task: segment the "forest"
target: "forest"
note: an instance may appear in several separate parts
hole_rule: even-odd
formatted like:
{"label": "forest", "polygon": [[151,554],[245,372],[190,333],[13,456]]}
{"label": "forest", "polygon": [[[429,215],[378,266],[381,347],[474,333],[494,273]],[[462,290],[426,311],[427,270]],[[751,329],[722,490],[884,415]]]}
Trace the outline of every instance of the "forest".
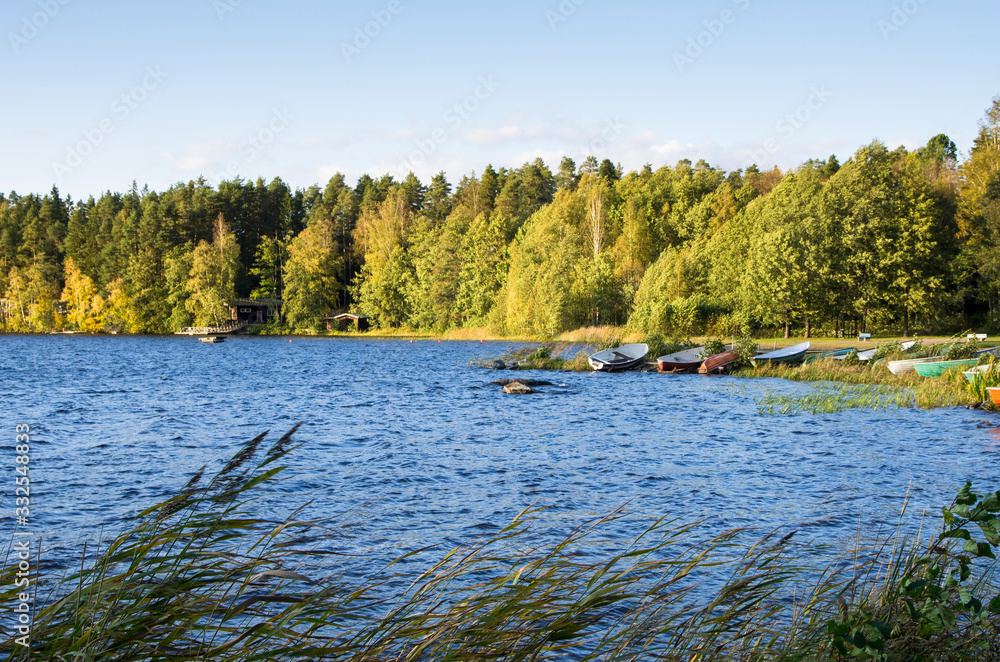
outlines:
{"label": "forest", "polygon": [[555,173],[540,159],[516,169],[486,167],[451,184],[443,171],[425,183],[412,174],[402,180],[364,175],[352,187],[338,174],[325,185],[293,190],[280,179],[248,181],[237,178],[212,187],[202,178],[158,192],[138,188],[77,201],[62,197],[55,187],[46,195],[0,195],[0,330],[11,333],[69,330],[100,333],[161,334],[189,326],[214,326],[230,318],[229,302],[245,298],[282,300],[281,313],[264,331],[307,332],[323,330],[326,317],[345,310],[371,316],[378,327],[437,332],[466,327],[488,327],[494,335],[549,336],[586,326],[617,325],[633,331],[678,336],[777,333],[813,336],[862,331],[903,335],[1000,329],[1000,100],[997,96],[983,118],[972,151],[961,156],[947,135],[938,135],[913,152],[872,141],[841,165],[835,157],[809,160],[790,172],[756,166],[728,173],[702,160],[627,172],[610,160],[563,158]]}

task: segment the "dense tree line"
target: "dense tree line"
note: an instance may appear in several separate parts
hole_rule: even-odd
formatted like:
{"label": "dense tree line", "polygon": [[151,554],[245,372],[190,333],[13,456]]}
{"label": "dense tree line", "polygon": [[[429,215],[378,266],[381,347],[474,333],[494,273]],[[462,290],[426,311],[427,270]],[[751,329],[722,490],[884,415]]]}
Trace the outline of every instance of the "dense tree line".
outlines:
{"label": "dense tree line", "polygon": [[139,189],[77,201],[62,198],[55,187],[48,195],[0,196],[0,287],[3,330],[15,332],[60,329],[162,334],[189,325],[215,325],[229,318],[228,303],[239,297],[283,300],[280,326],[297,330],[320,329],[326,316],[349,309],[373,316],[379,326],[437,330],[482,325],[507,334],[552,334],[587,325],[620,324],[642,332],[739,334],[764,328],[830,334],[845,328],[910,332],[993,326],[1000,320],[1000,96],[983,118],[974,148],[961,163],[949,137],[940,134],[914,153],[872,142],[842,165],[834,158],[810,161],[787,173],[750,168],[726,173],[702,161],[625,173],[610,161],[563,159],[554,173],[540,159],[513,170],[492,168],[464,177],[453,187],[442,172],[425,184],[412,174],[403,180],[362,176],[353,188],[338,174],[325,186],[293,191],[283,182],[232,180],[211,188],[204,180],[177,185],[162,193]]}

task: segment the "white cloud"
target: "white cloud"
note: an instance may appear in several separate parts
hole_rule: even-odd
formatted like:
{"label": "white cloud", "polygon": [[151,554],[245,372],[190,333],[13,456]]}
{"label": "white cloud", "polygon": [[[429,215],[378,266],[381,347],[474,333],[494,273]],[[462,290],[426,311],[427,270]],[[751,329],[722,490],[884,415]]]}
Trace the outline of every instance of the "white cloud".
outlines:
{"label": "white cloud", "polygon": [[195,143],[185,146],[183,155],[176,158],[172,152],[166,152],[162,154],[162,158],[178,169],[184,172],[202,173],[219,167],[226,157],[235,147],[235,143],[229,143],[219,140],[202,143]]}

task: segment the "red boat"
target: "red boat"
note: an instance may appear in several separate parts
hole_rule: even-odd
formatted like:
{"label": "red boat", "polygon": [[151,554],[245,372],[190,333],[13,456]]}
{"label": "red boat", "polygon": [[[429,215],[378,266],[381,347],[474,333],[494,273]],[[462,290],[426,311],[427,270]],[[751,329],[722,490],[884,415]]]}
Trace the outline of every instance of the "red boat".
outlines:
{"label": "red boat", "polygon": [[699,374],[710,374],[714,372],[721,372],[738,360],[739,356],[736,352],[730,351],[707,358],[699,369]]}

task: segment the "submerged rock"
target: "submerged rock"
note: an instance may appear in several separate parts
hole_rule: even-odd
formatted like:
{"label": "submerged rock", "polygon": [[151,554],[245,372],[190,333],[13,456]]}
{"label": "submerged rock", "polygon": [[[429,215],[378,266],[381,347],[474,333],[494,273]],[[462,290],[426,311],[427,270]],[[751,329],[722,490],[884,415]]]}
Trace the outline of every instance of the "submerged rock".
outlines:
{"label": "submerged rock", "polygon": [[484,366],[488,369],[493,370],[507,370],[508,368],[504,361],[498,359]]}
{"label": "submerged rock", "polygon": [[504,394],[523,395],[533,394],[534,392],[530,387],[520,382],[514,381],[504,386]]}
{"label": "submerged rock", "polygon": [[497,386],[506,387],[513,384],[520,384],[529,387],[556,386],[552,382],[527,379],[521,379],[519,380],[499,380],[491,383],[492,386]]}

